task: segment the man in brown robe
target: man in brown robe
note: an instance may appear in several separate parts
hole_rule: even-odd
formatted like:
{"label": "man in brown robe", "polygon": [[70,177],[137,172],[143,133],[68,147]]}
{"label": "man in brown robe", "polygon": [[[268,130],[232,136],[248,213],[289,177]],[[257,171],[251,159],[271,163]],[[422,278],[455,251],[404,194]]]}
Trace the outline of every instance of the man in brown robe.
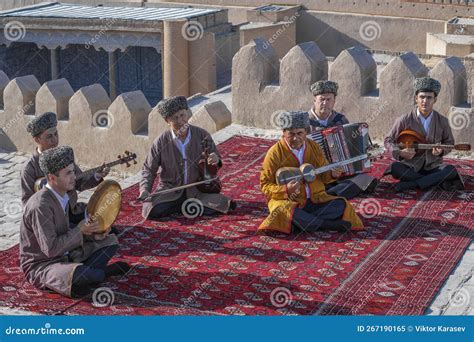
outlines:
{"label": "man in brown robe", "polygon": [[74,161],[74,155],[71,147],[61,146],[46,150],[40,156],[39,161],[41,169],[47,176],[47,185],[32,196],[25,206],[20,229],[20,266],[29,282],[40,289],[49,289],[67,296],[74,296],[86,294],[90,291],[92,286],[103,281],[109,276],[125,274],[130,268],[125,262],[118,262],[110,265],[106,265],[118,249],[117,237],[109,231],[103,232],[98,222],[89,222],[83,219],[76,227],[69,222],[68,213],[69,201],[68,192],[74,189],[75,182]]}
{"label": "man in brown robe", "polygon": [[[28,123],[27,130],[32,136],[35,143],[36,147],[32,156],[23,167],[21,171],[21,176],[22,202],[24,207],[28,200],[35,192],[34,187],[36,180],[45,176],[39,165],[39,158],[41,153],[47,150],[58,146],[58,141],[57,118],[55,113],[47,112],[36,117]],[[83,178],[77,181],[74,189],[68,192],[70,203],[70,213],[69,217],[72,222],[77,223],[82,220],[85,207],[85,203],[78,203],[77,191],[82,191],[93,188],[102,182],[103,178],[108,174],[110,168],[104,168],[101,172]],[[75,171],[76,175],[81,173],[81,169],[75,165]]]}
{"label": "man in brown robe", "polygon": [[[218,167],[222,167],[222,161],[215,145],[209,133],[201,128],[188,124],[189,116],[187,112],[189,108],[186,98],[181,95],[161,100],[157,107],[159,112],[168,124],[170,129],[161,134],[153,143],[142,169],[142,179],[140,183],[140,193],[139,200],[146,200],[149,196],[158,171],[160,169],[160,182],[157,190],[164,190],[199,181],[200,175],[199,162],[202,158],[203,147],[202,142],[206,139],[209,144],[209,157],[207,162]],[[192,217],[199,215],[210,215],[216,213],[226,213],[231,209],[235,208],[235,203],[220,193],[203,193],[195,186],[156,196],[150,201],[145,201],[142,210],[142,217],[150,219],[156,219],[181,211],[185,216]]]}
{"label": "man in brown robe", "polygon": [[417,155],[414,149],[400,149],[396,142],[401,132],[408,129],[416,132],[421,136],[425,137],[426,142],[430,144],[454,144],[454,139],[448,119],[432,109],[442,85],[436,80],[428,77],[415,79],[414,86],[416,108],[411,112],[404,115],[397,120],[385,140],[385,146],[397,161],[390,165],[384,174],[389,174],[401,181],[394,186],[397,192],[418,188],[424,190],[433,186],[440,186],[445,190],[456,190],[465,188],[455,166],[442,164],[442,158],[445,153],[444,149],[434,148]]}
{"label": "man in brown robe", "polygon": [[[334,108],[338,91],[338,83],[331,81],[330,80],[319,81],[311,85],[310,89],[314,98],[314,103],[309,112],[310,117],[311,133],[308,138],[319,143],[319,139],[324,139],[319,130],[339,125],[349,124],[348,120],[344,114],[335,111]],[[330,183],[326,184],[326,192],[331,195],[344,197],[348,199],[354,198],[363,193],[371,193],[376,187],[379,181],[374,177],[364,173],[358,175],[338,179]],[[365,151],[360,152],[365,154]]]}

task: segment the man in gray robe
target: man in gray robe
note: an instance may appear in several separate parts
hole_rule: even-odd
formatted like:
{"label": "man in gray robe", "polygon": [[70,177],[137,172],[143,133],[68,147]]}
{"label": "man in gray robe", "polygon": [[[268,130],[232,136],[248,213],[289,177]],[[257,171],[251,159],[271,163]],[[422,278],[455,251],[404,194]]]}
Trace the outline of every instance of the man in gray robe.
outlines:
{"label": "man in gray robe", "polygon": [[[319,140],[324,139],[322,135],[319,131],[333,126],[349,124],[349,122],[345,115],[334,110],[335,103],[338,90],[338,83],[327,80],[325,81],[319,81],[311,85],[310,89],[314,98],[314,102],[312,107],[309,112],[310,117],[311,133],[309,136],[313,141],[319,142]],[[359,174],[359,175],[341,178],[331,183],[326,184],[326,192],[331,195],[343,197],[351,199],[363,193],[369,193],[373,191],[378,184],[378,180],[374,177],[367,174]]]}
{"label": "man in gray robe", "polygon": [[[47,112],[36,117],[27,124],[27,132],[31,134],[36,146],[33,154],[23,167],[21,171],[21,176],[22,202],[24,207],[28,200],[34,193],[34,187],[36,180],[45,176],[39,165],[39,158],[41,153],[47,150],[58,146],[58,141],[57,118],[55,113]],[[76,191],[82,191],[93,188],[102,182],[103,178],[108,174],[110,168],[104,168],[101,172],[87,176],[76,182],[75,188],[68,192],[70,203],[70,217],[71,222],[77,223],[82,219],[85,208],[85,203],[78,203],[78,196]],[[81,169],[75,165],[75,171],[76,175],[81,173]]]}
{"label": "man in gray robe", "polygon": [[[189,117],[188,112],[189,108],[186,98],[181,95],[161,100],[157,106],[159,112],[168,124],[170,129],[161,134],[153,143],[143,166],[141,175],[139,200],[144,200],[150,195],[158,170],[161,169],[160,176],[160,182],[157,190],[164,190],[173,188],[198,181],[200,176],[199,162],[202,158],[203,147],[202,142],[206,139],[209,144],[209,157],[207,161],[210,165],[222,166],[220,156],[214,143],[209,133],[201,128],[188,124]],[[153,197],[152,201],[143,203],[142,213],[143,218],[155,219],[179,212],[192,217],[203,214],[208,215],[216,213],[225,213],[234,208],[236,204],[222,194],[214,193],[203,193],[194,186],[185,189],[164,194]]]}
{"label": "man in gray robe", "polygon": [[413,111],[404,115],[397,120],[385,140],[385,146],[391,153],[396,162],[392,163],[385,173],[401,181],[395,185],[396,191],[400,192],[411,189],[419,188],[423,190],[433,186],[440,186],[445,190],[456,190],[465,188],[462,179],[453,165],[442,165],[442,157],[446,153],[443,149],[435,148],[427,150],[418,155],[411,149],[401,149],[396,142],[401,132],[408,129],[416,132],[421,136],[425,137],[426,142],[430,144],[454,144],[454,139],[448,119],[432,109],[442,85],[436,80],[428,76],[414,80],[414,88],[416,107]]}
{"label": "man in gray robe", "polygon": [[87,294],[93,286],[103,281],[109,276],[125,274],[130,268],[125,262],[118,262],[110,265],[106,265],[118,249],[117,237],[109,231],[102,232],[98,222],[90,222],[83,220],[75,227],[69,222],[68,213],[69,201],[68,192],[74,189],[75,182],[74,161],[74,155],[71,147],[61,146],[46,150],[40,156],[39,161],[41,169],[47,176],[47,185],[32,196],[25,206],[20,229],[20,266],[29,282],[40,289],[50,289],[66,296],[77,296]]}

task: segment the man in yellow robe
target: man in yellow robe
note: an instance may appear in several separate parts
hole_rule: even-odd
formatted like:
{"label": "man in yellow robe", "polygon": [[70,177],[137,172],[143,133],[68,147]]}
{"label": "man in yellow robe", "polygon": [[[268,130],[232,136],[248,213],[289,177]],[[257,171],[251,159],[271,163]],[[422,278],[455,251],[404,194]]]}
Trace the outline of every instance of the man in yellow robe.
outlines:
{"label": "man in yellow robe", "polygon": [[350,229],[359,230],[364,228],[363,224],[350,203],[345,198],[328,195],[325,191],[325,185],[341,175],[341,171],[335,170],[317,175],[315,181],[308,183],[294,180],[285,185],[278,185],[276,181],[276,171],[283,167],[298,167],[304,163],[308,163],[317,168],[329,164],[318,144],[307,138],[310,125],[308,112],[285,112],[280,115],[283,131],[283,137],[269,149],[263,163],[260,179],[260,184],[262,191],[268,199],[268,205],[270,213],[260,226],[258,231],[272,230],[290,234],[292,230],[313,231],[326,229],[344,232]]}

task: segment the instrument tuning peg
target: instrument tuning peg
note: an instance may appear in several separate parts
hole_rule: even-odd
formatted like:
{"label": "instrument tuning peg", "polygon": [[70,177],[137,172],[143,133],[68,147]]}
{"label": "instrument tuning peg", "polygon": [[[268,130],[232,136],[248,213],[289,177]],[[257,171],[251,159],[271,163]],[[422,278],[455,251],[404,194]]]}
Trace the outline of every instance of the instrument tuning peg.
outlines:
{"label": "instrument tuning peg", "polygon": [[127,149],[125,152],[125,153],[127,156],[131,154],[130,153]]}
{"label": "instrument tuning peg", "polygon": [[118,157],[118,159],[122,159],[121,155],[118,155],[117,159]]}
{"label": "instrument tuning peg", "polygon": [[137,163],[137,161],[134,159],[133,161],[135,166]]}

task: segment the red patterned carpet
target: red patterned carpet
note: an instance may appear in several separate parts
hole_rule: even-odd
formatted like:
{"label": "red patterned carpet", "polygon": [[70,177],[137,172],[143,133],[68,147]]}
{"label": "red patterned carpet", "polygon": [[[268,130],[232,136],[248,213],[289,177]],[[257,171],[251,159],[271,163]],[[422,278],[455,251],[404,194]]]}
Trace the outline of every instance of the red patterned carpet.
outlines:
{"label": "red patterned carpet", "polygon": [[[414,191],[397,195],[390,190],[391,177],[386,177],[373,196],[352,200],[368,229],[355,233],[322,232],[292,236],[278,235],[264,236],[256,235],[256,229],[267,213],[265,200],[259,189],[259,172],[264,155],[273,142],[258,138],[234,137],[218,146],[225,165],[221,171],[224,193],[239,202],[237,210],[230,215],[191,219],[178,216],[162,222],[142,221],[140,207],[134,200],[138,193],[137,184],[125,190],[122,211],[117,222],[122,246],[117,258],[131,263],[135,268],[125,277],[112,279],[102,285],[112,290],[97,297],[94,304],[91,297],[80,300],[67,299],[56,294],[38,290],[25,283],[18,267],[18,246],[0,253],[3,262],[0,268],[0,305],[29,310],[45,314],[88,315],[104,314],[111,315],[204,315],[215,314],[248,315],[371,314],[408,315],[423,314],[464,252],[474,235],[474,213],[473,190],[474,161],[452,161],[468,179],[469,192],[447,192],[434,190],[424,193]],[[380,176],[390,160],[383,159],[376,161],[372,174]],[[105,301],[113,291],[113,305],[102,307],[96,303]]]}

